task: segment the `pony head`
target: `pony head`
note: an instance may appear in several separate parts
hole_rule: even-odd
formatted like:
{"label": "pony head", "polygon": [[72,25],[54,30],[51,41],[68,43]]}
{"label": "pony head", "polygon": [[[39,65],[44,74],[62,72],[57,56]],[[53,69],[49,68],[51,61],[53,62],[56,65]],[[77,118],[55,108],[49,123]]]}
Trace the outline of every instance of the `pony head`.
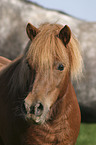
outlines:
{"label": "pony head", "polygon": [[77,78],[77,76],[81,74],[82,70],[82,58],[80,52],[78,48],[78,42],[74,36],[71,32],[70,28],[66,25],[64,27],[60,25],[56,24],[51,24],[47,23],[42,25],[38,28],[38,29],[31,24],[28,24],[26,28],[27,34],[31,41],[31,44],[27,53],[26,58],[27,59],[31,69],[34,70],[35,74],[32,78],[32,83],[24,104],[26,112],[26,119],[35,121],[37,123],[41,124],[50,119],[50,113],[53,107],[58,101],[59,100],[66,95],[67,88],[71,78]]}

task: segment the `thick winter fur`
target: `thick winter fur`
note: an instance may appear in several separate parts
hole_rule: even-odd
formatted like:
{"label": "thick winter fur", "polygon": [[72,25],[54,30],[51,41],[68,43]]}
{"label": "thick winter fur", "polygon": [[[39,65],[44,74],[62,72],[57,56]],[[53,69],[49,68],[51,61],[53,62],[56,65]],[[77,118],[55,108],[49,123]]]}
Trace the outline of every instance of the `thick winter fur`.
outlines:
{"label": "thick winter fur", "polygon": [[[59,25],[53,24],[43,24],[38,30],[38,32],[36,28],[34,31],[28,32],[28,35],[32,35],[33,33],[35,31],[39,33],[34,33],[33,37],[31,37],[31,43],[30,47],[24,54],[8,64],[5,68],[1,69],[0,74],[0,145],[56,145],[54,144],[63,145],[75,145],[79,133],[80,125],[80,112],[76,96],[73,87],[71,83],[71,77],[77,77],[77,74],[82,72],[82,58],[78,49],[77,45],[77,41],[73,36],[69,27],[64,27]],[[38,117],[30,113],[30,106],[31,106],[39,100],[43,105],[44,109],[42,115]],[[64,66],[64,70],[59,70],[58,67],[61,63]],[[64,37],[60,37],[61,29],[64,33]],[[68,33],[71,37],[66,37]],[[61,38],[64,38],[64,44],[62,39]]]}

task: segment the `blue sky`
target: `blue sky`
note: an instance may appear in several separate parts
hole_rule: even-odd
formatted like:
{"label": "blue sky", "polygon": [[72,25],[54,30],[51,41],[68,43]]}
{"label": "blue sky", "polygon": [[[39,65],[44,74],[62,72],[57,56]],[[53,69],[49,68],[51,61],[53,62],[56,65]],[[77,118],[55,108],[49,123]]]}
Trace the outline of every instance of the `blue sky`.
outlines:
{"label": "blue sky", "polygon": [[46,7],[47,8],[57,9],[65,12],[69,14],[78,18],[83,19],[89,21],[95,21],[96,23],[96,0],[29,0],[35,2],[41,5]]}

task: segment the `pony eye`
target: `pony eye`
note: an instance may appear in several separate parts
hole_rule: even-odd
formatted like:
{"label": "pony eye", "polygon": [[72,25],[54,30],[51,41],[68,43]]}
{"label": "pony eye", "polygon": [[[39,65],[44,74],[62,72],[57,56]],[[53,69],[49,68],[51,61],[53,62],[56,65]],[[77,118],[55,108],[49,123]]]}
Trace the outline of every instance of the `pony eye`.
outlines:
{"label": "pony eye", "polygon": [[64,67],[61,63],[58,67],[58,70],[63,71],[64,69]]}

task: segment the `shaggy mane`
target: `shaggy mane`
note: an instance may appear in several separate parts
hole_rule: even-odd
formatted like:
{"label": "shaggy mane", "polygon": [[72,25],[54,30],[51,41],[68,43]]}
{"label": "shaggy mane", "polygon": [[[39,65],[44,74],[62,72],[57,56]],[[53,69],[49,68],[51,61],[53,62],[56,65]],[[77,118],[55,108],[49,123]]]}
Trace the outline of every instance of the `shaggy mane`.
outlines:
{"label": "shaggy mane", "polygon": [[62,42],[57,36],[62,28],[64,26],[56,24],[52,24],[46,23],[47,24],[42,24],[39,28],[40,31],[34,39],[31,44],[29,50],[27,54],[27,58],[32,66],[39,69],[39,71],[50,69],[52,69],[55,61],[59,61],[63,64],[69,66],[72,78],[77,78],[78,74],[80,76],[82,73],[82,65],[83,63],[81,55],[79,48],[78,42],[73,34],[71,35],[71,39],[69,43],[66,48]]}

